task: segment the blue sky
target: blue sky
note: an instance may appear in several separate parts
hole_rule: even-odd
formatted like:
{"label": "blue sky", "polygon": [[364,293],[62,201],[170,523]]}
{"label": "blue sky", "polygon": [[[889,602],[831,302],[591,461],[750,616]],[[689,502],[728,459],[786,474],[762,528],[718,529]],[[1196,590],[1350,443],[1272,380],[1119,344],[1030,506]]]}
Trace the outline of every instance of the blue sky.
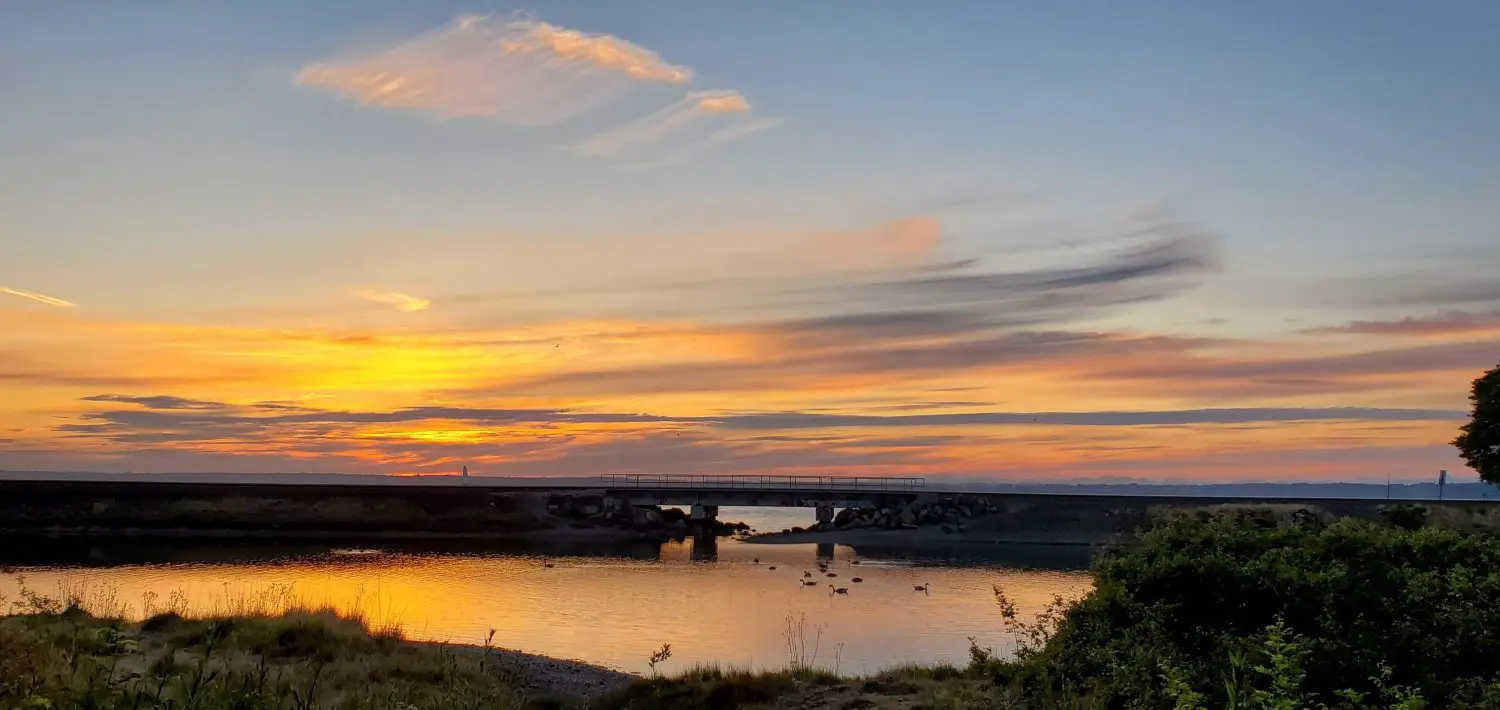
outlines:
{"label": "blue sky", "polygon": [[[851,275],[917,254],[934,265],[978,258],[987,270],[1023,274],[1096,259],[1145,225],[1192,224],[1209,244],[1192,289],[1075,315],[1081,328],[1252,340],[1247,353],[1321,326],[1500,310],[1493,281],[1500,266],[1500,90],[1500,6],[1490,2],[1417,2],[859,3],[544,2],[535,4],[274,1],[251,3],[5,3],[0,20],[0,286],[77,305],[78,318],[205,327],[463,332],[601,320],[738,324],[857,311]],[[467,30],[499,42],[536,42],[535,28],[624,43],[655,63],[655,76],[557,59],[558,45],[524,45],[492,63],[451,61]],[[367,94],[369,76],[416,67],[446,98]],[[1461,405],[1463,381],[1448,374],[1442,395],[1390,395],[1399,404]],[[719,110],[673,109],[710,96],[727,101]],[[823,289],[766,291],[770,281]],[[24,296],[7,307],[47,308]],[[1358,396],[1318,404],[1364,405]]]}

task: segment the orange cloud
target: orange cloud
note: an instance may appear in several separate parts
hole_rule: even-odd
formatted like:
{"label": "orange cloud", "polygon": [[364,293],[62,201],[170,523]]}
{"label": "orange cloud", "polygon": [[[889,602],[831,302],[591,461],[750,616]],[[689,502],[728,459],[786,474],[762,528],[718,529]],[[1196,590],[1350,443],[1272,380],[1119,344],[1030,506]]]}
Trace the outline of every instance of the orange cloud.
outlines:
{"label": "orange cloud", "polygon": [[[650,81],[678,84],[687,82],[692,76],[692,71],[686,67],[672,65],[662,60],[656,53],[627,41],[609,35],[584,33],[540,22],[512,22],[507,29],[523,31],[523,38],[504,41],[501,46],[506,53],[543,54],[549,58],[578,63],[595,68],[622,72],[634,78]],[[461,23],[461,31],[471,31],[484,20],[469,19]]]}
{"label": "orange cloud", "polygon": [[376,302],[386,304],[404,312],[415,312],[425,310],[430,307],[432,301],[398,292],[381,291],[372,289],[360,289],[355,292],[359,297]]}
{"label": "orange cloud", "polygon": [[[1166,230],[1117,251],[1092,253],[1068,263],[997,268],[944,256],[941,224],[919,216],[854,232],[801,236],[737,261],[735,274],[759,275],[733,303],[754,303],[760,310],[731,311],[698,302],[727,284],[707,271],[669,295],[695,307],[696,318],[554,321],[493,328],[274,328],[113,321],[68,309],[0,309],[0,468],[447,471],[464,464],[486,474],[585,475],[626,468],[663,471],[996,476],[1254,476],[1256,456],[1263,466],[1298,467],[1307,477],[1348,475],[1373,466],[1401,472],[1456,466],[1445,444],[1460,418],[1467,378],[1494,361],[1494,341],[1471,329],[1437,344],[1363,332],[1279,341],[1231,340],[1100,329],[1098,315],[1177,293],[1208,262],[1197,234]],[[413,311],[425,298],[372,290],[364,296],[391,307]]]}
{"label": "orange cloud", "polygon": [[[681,85],[693,78],[692,69],[667,62],[653,51],[617,37],[564,28],[525,17],[464,16],[444,27],[382,49],[319,61],[302,68],[293,76],[296,84],[348,97],[366,106],[419,111],[445,118],[481,117],[518,125],[537,126],[554,124],[577,115],[597,111],[645,83]],[[750,104],[744,96],[734,91],[696,91],[665,107],[578,142],[570,148],[580,155],[601,156],[626,151],[649,152],[634,157],[634,167],[675,165],[704,150],[775,127],[779,121],[749,117]],[[684,135],[701,128],[706,134]]]}
{"label": "orange cloud", "polygon": [[939,221],[931,217],[917,216],[897,220],[860,232],[816,236],[796,246],[797,253],[812,262],[852,269],[873,269],[911,266],[929,262],[933,259],[942,240],[942,227]]}
{"label": "orange cloud", "polygon": [[726,113],[746,113],[750,111],[750,105],[743,95],[736,92],[725,92],[715,95],[706,95],[698,99],[696,107],[699,112],[707,114]]}
{"label": "orange cloud", "polygon": [[616,37],[584,33],[529,19],[465,16],[440,29],[428,32],[381,50],[320,61],[300,69],[293,78],[298,85],[332,92],[371,106],[422,111],[445,118],[484,117],[522,125],[547,125],[599,107],[631,89],[631,82],[686,83],[692,70],[667,63],[649,50]]}

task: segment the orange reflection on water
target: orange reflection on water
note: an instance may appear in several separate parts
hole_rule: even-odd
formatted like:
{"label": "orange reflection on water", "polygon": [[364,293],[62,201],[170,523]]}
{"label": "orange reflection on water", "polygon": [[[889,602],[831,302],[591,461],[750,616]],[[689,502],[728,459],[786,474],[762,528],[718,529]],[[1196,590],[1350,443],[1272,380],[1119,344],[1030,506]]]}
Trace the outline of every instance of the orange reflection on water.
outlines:
{"label": "orange reflection on water", "polygon": [[[1001,628],[991,586],[1000,584],[1025,613],[1034,613],[1057,594],[1074,598],[1090,589],[1089,574],[1078,571],[940,565],[858,558],[841,546],[823,573],[813,545],[752,545],[721,541],[713,560],[697,559],[691,542],[664,545],[659,559],[401,554],[355,551],[268,563],[142,565],[95,569],[28,569],[26,585],[45,594],[59,585],[109,590],[139,617],[143,594],[155,593],[158,605],[179,590],[196,613],[231,612],[289,587],[300,604],[358,613],[377,626],[396,622],[413,639],[481,643],[491,628],[500,646],[560,657],[575,658],[632,671],[645,671],[647,657],[664,643],[672,643],[674,667],[708,662],[762,668],[787,665],[786,620],[805,618],[808,651],[817,650],[817,664],[847,672],[866,672],[901,663],[965,662],[969,637],[1004,652],[1014,644]],[[15,598],[15,579],[0,580],[0,594]],[[847,594],[831,594],[829,583],[849,589]],[[929,593],[912,587],[930,583]]]}

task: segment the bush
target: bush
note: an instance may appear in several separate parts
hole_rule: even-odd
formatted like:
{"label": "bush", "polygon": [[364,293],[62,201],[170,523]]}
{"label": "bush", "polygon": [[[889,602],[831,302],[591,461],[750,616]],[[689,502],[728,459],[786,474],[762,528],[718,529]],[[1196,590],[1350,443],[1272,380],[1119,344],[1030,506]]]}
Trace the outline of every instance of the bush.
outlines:
{"label": "bush", "polygon": [[1182,516],[1142,535],[1137,546],[1105,555],[1095,567],[1096,589],[1061,616],[1054,634],[1020,672],[1029,692],[1080,691],[1114,707],[1260,707],[1246,698],[1284,697],[1295,706],[1390,707],[1423,699],[1440,707],[1484,702],[1500,676],[1500,541],[1493,537],[1431,528],[1409,529],[1348,518],[1326,526],[1314,521],[1268,523],[1254,515]]}

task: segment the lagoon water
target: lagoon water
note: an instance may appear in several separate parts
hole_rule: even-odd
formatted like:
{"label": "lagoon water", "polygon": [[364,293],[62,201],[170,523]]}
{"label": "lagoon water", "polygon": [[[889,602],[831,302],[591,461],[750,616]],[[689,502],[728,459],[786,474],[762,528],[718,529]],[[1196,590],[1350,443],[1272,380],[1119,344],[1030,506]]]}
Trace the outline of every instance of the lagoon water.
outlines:
{"label": "lagoon water", "polygon": [[[1014,644],[1001,625],[992,590],[998,584],[1029,615],[1056,596],[1075,597],[1089,590],[1089,549],[1058,546],[973,545],[918,553],[827,545],[768,545],[729,540],[617,545],[545,545],[509,542],[370,542],[285,544],[178,541],[37,540],[0,542],[0,561],[14,573],[0,578],[0,596],[14,601],[22,574],[26,588],[46,594],[78,589],[99,604],[123,604],[137,617],[148,598],[159,609],[175,596],[195,612],[232,611],[237,607],[285,599],[361,612],[374,623],[398,623],[412,639],[481,644],[492,628],[497,646],[642,672],[648,657],[664,643],[672,644],[672,658],[658,668],[665,671],[703,662],[755,668],[784,667],[789,660],[787,623],[801,621],[800,639],[818,666],[859,674],[903,663],[966,662],[969,637],[1003,652]],[[780,529],[808,517],[808,511],[725,509],[724,519],[742,519],[762,529]],[[836,577],[828,579],[815,564],[821,559]],[[803,586],[804,572],[811,572],[817,586]],[[849,589],[848,594],[832,594],[829,583]]]}

